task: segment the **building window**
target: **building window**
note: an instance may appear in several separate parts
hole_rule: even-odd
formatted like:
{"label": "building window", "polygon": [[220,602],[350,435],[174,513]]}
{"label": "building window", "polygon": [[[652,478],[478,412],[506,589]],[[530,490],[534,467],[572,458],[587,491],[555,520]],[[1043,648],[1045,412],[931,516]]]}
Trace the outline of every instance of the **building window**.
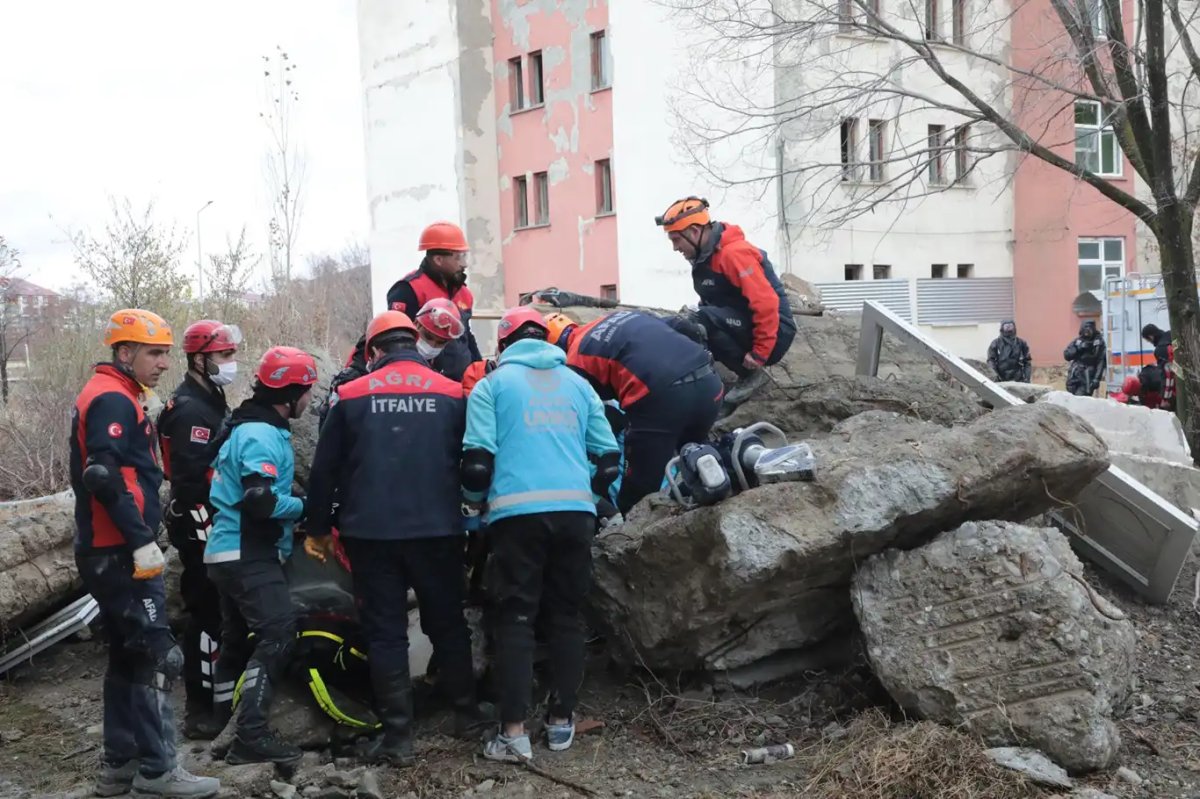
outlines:
{"label": "building window", "polygon": [[956,274],[957,278],[965,279],[974,277],[974,264],[958,264],[956,268]]}
{"label": "building window", "polygon": [[931,264],[931,278],[936,279],[943,279],[947,277],[948,264]]}
{"label": "building window", "polygon": [[955,45],[966,46],[966,28],[967,0],[951,0],[952,4],[952,40]]}
{"label": "building window", "polygon": [[874,264],[872,270],[872,278],[875,280],[886,280],[891,278],[891,265]]}
{"label": "building window", "polygon": [[596,200],[596,215],[611,214],[614,210],[611,164],[609,159],[602,159],[595,162]]}
{"label": "building window", "polygon": [[513,178],[514,212],[514,224],[516,228],[523,228],[529,226],[528,206],[528,195],[527,178],[523,176]]}
{"label": "building window", "polygon": [[1104,119],[1101,106],[1097,101],[1075,101],[1074,111],[1075,119],[1075,164],[1100,176],[1121,176],[1123,171],[1123,161],[1119,144],[1108,119]]}
{"label": "building window", "polygon": [[933,41],[941,41],[939,18],[939,0],[925,0],[925,28],[924,35],[926,40]]}
{"label": "building window", "polygon": [[539,225],[550,225],[549,194],[548,173],[544,172],[534,173],[535,201],[535,211],[534,224]]}
{"label": "building window", "polygon": [[846,264],[844,268],[844,278],[846,281],[863,280],[863,264]]}
{"label": "building window", "polygon": [[591,66],[592,90],[604,89],[610,86],[610,80],[608,60],[609,50],[605,31],[598,31],[591,34]]}
{"label": "building window", "polygon": [[618,300],[617,287],[615,284],[600,285],[600,295],[602,299],[616,301]]}
{"label": "building window", "polygon": [[1079,292],[1101,290],[1107,278],[1124,276],[1124,240],[1120,238],[1096,238],[1094,239],[1079,239],[1078,244],[1078,252]]}
{"label": "building window", "polygon": [[927,174],[927,180],[930,185],[945,185],[946,179],[944,157],[945,129],[943,125],[928,125],[927,144],[929,152],[929,158]]}
{"label": "building window", "polygon": [[963,183],[967,181],[971,167],[968,147],[969,125],[962,125],[955,130],[954,139],[955,183]]}
{"label": "building window", "polygon": [[858,120],[854,118],[845,118],[841,124],[841,147],[842,181],[854,181],[858,179]]}
{"label": "building window", "polygon": [[524,75],[521,56],[509,59],[509,84],[511,109],[515,111],[525,108],[525,96]]}
{"label": "building window", "polygon": [[529,92],[531,107],[544,104],[543,63],[543,54],[539,51],[529,54]]}
{"label": "building window", "polygon": [[884,166],[885,154],[885,122],[881,120],[869,120],[869,179],[873,182],[883,182],[885,174]]}

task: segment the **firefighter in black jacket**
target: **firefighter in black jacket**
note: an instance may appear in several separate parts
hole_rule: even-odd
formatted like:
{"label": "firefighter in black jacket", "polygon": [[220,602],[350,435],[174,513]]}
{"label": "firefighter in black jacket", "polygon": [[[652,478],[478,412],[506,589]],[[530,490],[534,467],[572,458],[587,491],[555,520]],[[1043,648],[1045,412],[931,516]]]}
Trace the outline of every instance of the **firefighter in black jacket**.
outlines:
{"label": "firefighter in black jacket", "polygon": [[237,375],[236,353],[242,338],[239,329],[210,319],[192,323],[184,332],[183,348],[188,360],[188,372],[158,418],[158,431],[165,475],[171,486],[166,522],[169,540],[179,553],[181,563],[180,592],[188,617],[183,643],[186,708],[183,732],[190,739],[210,740],[220,732],[224,720],[213,718],[213,668],[218,655],[221,621],[218,591],[208,578],[202,559],[214,511],[209,503],[210,468],[217,451],[214,446],[229,413],[223,387],[230,385]]}
{"label": "firefighter in black jacket", "polygon": [[163,475],[156,454],[154,425],[143,407],[143,387],[154,388],[169,365],[173,332],[160,316],[137,308],[113,313],[102,339],[112,352],[112,362],[100,364],[76,400],[71,420],[70,476],[75,498],[75,556],[84,587],[97,602],[107,631],[109,660],[103,686],[103,746],[101,773],[94,792],[99,796],[118,796],[134,791],[147,796],[210,797],[221,787],[216,779],[195,777],[178,765],[170,690],[183,669],[183,657],[168,624],[163,576],[164,556],[156,541],[161,512],[158,494]]}
{"label": "firefighter in black jacket", "polygon": [[383,731],[366,756],[404,766],[412,763],[412,691],[408,666],[407,591],[411,585],[418,599],[422,628],[432,641],[439,666],[439,682],[455,707],[456,732],[464,736],[484,721],[476,704],[469,632],[463,615],[464,537],[457,478],[465,423],[465,402],[461,384],[435,372],[417,352],[418,328],[403,312],[387,311],[373,319],[366,335],[370,373],[341,386],[333,399],[316,448],[310,476],[306,552],[322,561],[332,553],[330,519],[334,497],[338,498],[338,529],[350,563],[363,629],[367,639],[372,688]]}

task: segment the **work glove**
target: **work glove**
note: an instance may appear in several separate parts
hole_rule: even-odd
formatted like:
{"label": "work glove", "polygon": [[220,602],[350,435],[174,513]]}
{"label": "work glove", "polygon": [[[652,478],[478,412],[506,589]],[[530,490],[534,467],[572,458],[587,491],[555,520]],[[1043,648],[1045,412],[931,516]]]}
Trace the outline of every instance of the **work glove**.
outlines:
{"label": "work glove", "polygon": [[749,370],[757,370],[762,368],[762,364],[751,354],[747,353],[743,360],[743,367]]}
{"label": "work glove", "polygon": [[324,564],[330,558],[335,556],[335,543],[332,535],[315,536],[309,535],[304,538],[304,551],[312,558]]}
{"label": "work glove", "polygon": [[148,580],[160,576],[163,572],[165,565],[164,554],[156,543],[152,542],[133,551],[134,568],[132,577],[137,580]]}

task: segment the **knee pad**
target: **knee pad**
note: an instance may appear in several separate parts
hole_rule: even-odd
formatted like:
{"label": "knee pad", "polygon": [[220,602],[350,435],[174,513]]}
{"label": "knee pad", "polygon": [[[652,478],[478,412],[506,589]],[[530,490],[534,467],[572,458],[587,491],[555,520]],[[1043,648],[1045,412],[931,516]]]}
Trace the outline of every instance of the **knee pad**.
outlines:
{"label": "knee pad", "polygon": [[289,630],[284,634],[272,634],[263,638],[256,647],[253,658],[259,661],[273,676],[280,674],[291,660],[295,650],[296,637],[293,631]]}
{"label": "knee pad", "polygon": [[176,645],[172,643],[170,647],[158,653],[151,658],[141,658],[133,673],[131,681],[138,684],[147,685],[159,691],[168,692],[172,690],[175,680],[182,674],[184,666],[184,657],[181,649]]}

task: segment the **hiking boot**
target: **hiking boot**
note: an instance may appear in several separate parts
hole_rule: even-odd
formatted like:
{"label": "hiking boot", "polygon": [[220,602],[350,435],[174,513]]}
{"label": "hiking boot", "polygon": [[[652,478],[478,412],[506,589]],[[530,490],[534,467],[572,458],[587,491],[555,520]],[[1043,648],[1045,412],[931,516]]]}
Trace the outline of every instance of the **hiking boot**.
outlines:
{"label": "hiking boot", "polygon": [[483,751],[484,757],[494,761],[516,763],[531,760],[533,756],[530,740],[527,734],[511,738],[498,731],[495,736],[484,744]]}
{"label": "hiking boot", "polygon": [[120,766],[113,766],[106,763],[101,763],[101,771],[94,789],[94,795],[98,797],[112,797],[124,795],[131,792],[133,781],[138,772],[138,760],[133,759]]}
{"label": "hiking boot", "polygon": [[739,405],[745,402],[770,380],[763,367],[751,371],[746,375],[740,378],[735,385],[725,393],[724,401],[732,405]]}
{"label": "hiking boot", "polygon": [[397,735],[385,733],[380,734],[368,743],[359,757],[364,761],[371,764],[385,763],[400,768],[410,767],[414,765],[416,760],[411,736],[407,734]]}
{"label": "hiking boot", "polygon": [[456,707],[454,713],[454,737],[464,740],[477,740],[488,727],[494,725],[498,719],[495,706],[488,702],[472,702],[462,707]]}
{"label": "hiking boot", "polygon": [[246,742],[240,732],[234,739],[225,757],[225,762],[231,765],[243,765],[259,763],[293,764],[302,758],[302,749],[282,739],[276,731],[268,730],[263,734],[258,736],[251,742]]}
{"label": "hiking boot", "polygon": [[135,796],[152,797],[174,797],[194,799],[207,799],[216,795],[220,789],[220,783],[218,779],[210,777],[202,777],[191,774],[180,765],[152,779],[139,773],[133,778],[132,787]]}
{"label": "hiking boot", "polygon": [[547,720],[545,727],[548,748],[552,751],[565,751],[572,745],[575,733],[575,725],[573,717],[564,724],[552,724]]}

